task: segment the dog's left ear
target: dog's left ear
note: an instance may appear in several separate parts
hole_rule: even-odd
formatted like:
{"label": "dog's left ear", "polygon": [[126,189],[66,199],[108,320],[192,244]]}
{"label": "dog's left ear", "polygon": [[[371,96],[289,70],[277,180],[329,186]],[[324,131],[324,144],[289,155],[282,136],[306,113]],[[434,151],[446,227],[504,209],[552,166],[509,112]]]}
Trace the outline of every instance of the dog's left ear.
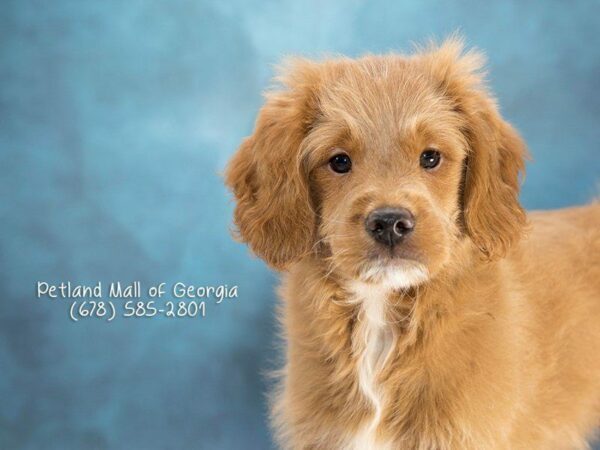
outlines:
{"label": "dog's left ear", "polygon": [[525,144],[515,129],[500,116],[494,98],[488,93],[483,80],[482,68],[484,64],[484,55],[473,51],[464,53],[462,39],[454,37],[424,55],[424,62],[429,73],[439,85],[445,95],[451,99],[455,108],[464,118],[464,132],[468,146],[468,153],[462,202],[465,229],[473,242],[488,259],[502,257],[514,242],[520,238],[526,221],[526,214],[519,202],[520,174],[524,172],[524,162],[528,155]]}

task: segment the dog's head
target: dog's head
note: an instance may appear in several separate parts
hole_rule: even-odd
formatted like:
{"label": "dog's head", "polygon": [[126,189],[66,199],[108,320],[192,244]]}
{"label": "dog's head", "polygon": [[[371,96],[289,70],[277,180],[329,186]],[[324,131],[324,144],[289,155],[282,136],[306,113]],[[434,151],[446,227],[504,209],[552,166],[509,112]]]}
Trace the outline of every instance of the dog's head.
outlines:
{"label": "dog's head", "polygon": [[245,140],[227,168],[226,180],[237,200],[235,220],[240,235],[260,257],[279,270],[311,253],[327,258],[333,269],[346,276],[366,281],[391,280],[401,288],[418,284],[435,275],[452,260],[453,250],[468,237],[486,258],[491,259],[502,255],[519,236],[526,217],[518,201],[519,173],[524,168],[525,145],[514,129],[502,119],[481,78],[482,56],[476,52],[463,53],[461,42],[453,38],[442,45],[405,57],[395,55],[369,56],[356,60],[340,58],[319,63],[295,59],[282,76],[283,90],[269,93],[258,117],[254,134]]}

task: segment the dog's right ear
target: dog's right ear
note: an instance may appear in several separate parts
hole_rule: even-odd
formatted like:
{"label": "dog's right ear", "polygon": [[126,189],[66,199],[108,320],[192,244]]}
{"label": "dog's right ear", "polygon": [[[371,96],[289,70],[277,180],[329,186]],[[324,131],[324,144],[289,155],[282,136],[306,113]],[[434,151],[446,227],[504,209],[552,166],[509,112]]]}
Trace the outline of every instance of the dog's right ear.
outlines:
{"label": "dog's right ear", "polygon": [[319,68],[317,64],[304,60],[294,60],[288,74],[280,78],[284,86],[283,90],[267,93],[265,105],[260,110],[253,135],[245,139],[226,169],[225,181],[234,194],[237,202],[234,214],[234,221],[239,239],[249,244],[253,252],[279,271],[311,250],[314,241],[315,219],[308,187],[308,175],[305,171],[300,153],[301,144],[318,112]]}

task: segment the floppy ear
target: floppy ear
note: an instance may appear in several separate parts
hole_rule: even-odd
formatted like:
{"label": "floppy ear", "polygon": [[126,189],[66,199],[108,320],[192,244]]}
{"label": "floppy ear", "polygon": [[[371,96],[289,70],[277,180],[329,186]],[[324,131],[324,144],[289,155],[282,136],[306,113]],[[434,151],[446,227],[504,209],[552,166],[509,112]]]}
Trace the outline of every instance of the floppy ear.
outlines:
{"label": "floppy ear", "polygon": [[248,244],[255,254],[277,269],[284,269],[288,263],[298,259],[309,251],[313,243],[315,226],[315,219],[310,200],[307,177],[300,156],[300,146],[317,114],[317,103],[316,92],[318,81],[318,69],[316,64],[305,61],[296,60],[290,74],[281,78],[286,88],[281,91],[268,93],[265,105],[260,110],[253,135],[245,139],[226,169],[225,180],[237,200],[234,216],[234,220],[240,239]]}
{"label": "floppy ear", "polygon": [[482,105],[483,109],[471,119],[471,124],[467,131],[471,149],[468,157],[464,190],[463,211],[466,229],[473,241],[488,259],[504,256],[513,243],[520,239],[526,220],[526,214],[518,199],[520,184],[519,174],[524,172],[524,160],[527,155],[527,150],[523,141],[513,127],[501,118],[492,102],[487,101]]}
{"label": "floppy ear", "polygon": [[524,161],[528,154],[524,142],[512,126],[502,119],[494,100],[485,87],[482,70],[484,59],[482,54],[472,51],[464,54],[462,40],[454,37],[426,56],[426,64],[444,92],[452,101],[456,110],[464,119],[464,132],[468,146],[463,194],[463,217],[466,231],[474,243],[489,260],[503,256],[512,244],[520,238],[527,216],[518,199],[520,183],[519,175],[524,172]]}

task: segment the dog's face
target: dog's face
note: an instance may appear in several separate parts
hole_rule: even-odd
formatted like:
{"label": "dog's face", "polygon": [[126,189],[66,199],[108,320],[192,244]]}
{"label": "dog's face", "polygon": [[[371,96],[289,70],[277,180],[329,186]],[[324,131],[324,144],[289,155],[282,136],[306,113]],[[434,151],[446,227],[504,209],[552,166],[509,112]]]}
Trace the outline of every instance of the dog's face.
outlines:
{"label": "dog's face", "polygon": [[460,235],[460,190],[463,166],[467,153],[467,143],[461,129],[464,125],[461,115],[437,92],[435,86],[417,75],[406,61],[375,58],[363,61],[356,69],[344,74],[324,87],[320,97],[320,114],[309,133],[302,149],[313,200],[319,214],[317,238],[326,245],[331,263],[339,271],[355,279],[390,282],[403,287],[423,281],[448,261],[454,242]]}
{"label": "dog's face", "polygon": [[243,143],[228,169],[227,180],[238,200],[235,218],[241,236],[255,252],[278,269],[311,253],[327,260],[336,273],[355,280],[389,283],[395,287],[409,287],[428,281],[453,260],[453,252],[464,239],[470,239],[487,257],[500,256],[517,237],[525,219],[518,201],[518,172],[523,169],[524,145],[512,128],[501,119],[478,74],[481,58],[476,54],[461,55],[460,44],[452,40],[439,48],[410,57],[388,56],[332,60],[321,63],[297,61],[285,80],[287,90],[271,94],[260,114],[254,134]]}

